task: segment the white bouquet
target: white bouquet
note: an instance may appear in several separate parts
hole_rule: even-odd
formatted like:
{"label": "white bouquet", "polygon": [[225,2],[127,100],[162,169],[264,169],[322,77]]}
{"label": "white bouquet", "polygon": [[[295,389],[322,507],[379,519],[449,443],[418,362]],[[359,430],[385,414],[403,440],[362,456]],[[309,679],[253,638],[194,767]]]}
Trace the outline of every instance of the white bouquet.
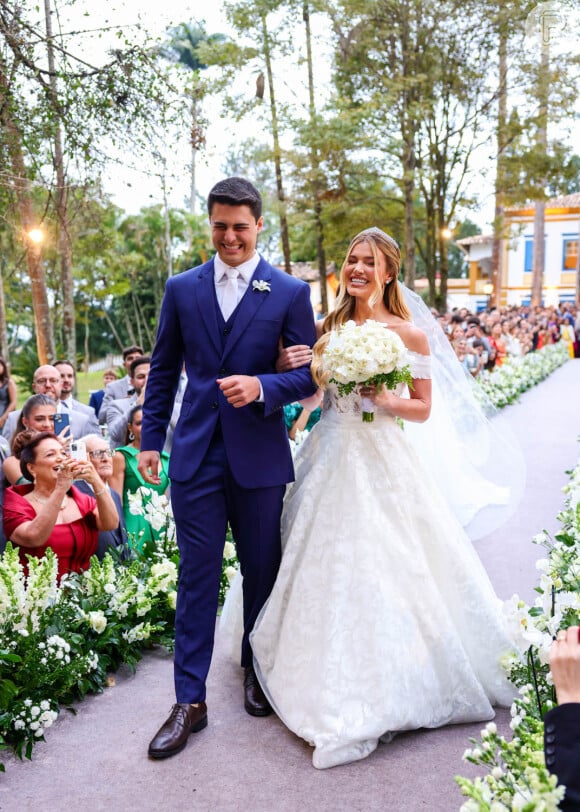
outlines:
{"label": "white bouquet", "polygon": [[[368,320],[360,326],[350,319],[332,333],[323,355],[323,367],[330,375],[329,382],[336,383],[341,396],[348,395],[359,385],[385,386],[389,389],[394,389],[401,381],[412,387],[412,380],[408,363],[407,350],[401,338],[384,324],[374,320]],[[374,405],[370,399],[363,397],[363,422],[370,422],[374,420]]]}

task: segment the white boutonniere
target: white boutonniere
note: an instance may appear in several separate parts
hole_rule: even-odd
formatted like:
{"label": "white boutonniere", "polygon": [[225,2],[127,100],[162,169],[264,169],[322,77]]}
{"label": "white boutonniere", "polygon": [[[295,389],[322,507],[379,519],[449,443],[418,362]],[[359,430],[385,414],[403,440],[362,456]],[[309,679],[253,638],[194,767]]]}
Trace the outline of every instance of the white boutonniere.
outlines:
{"label": "white boutonniere", "polygon": [[263,280],[253,280],[252,286],[254,291],[263,292],[270,292],[271,290],[270,282]]}

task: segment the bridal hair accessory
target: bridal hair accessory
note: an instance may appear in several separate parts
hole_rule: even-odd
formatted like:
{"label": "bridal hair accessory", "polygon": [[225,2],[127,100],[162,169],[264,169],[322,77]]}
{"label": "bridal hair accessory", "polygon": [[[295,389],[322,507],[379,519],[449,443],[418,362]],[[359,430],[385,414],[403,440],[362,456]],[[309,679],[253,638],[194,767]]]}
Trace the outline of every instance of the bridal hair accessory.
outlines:
{"label": "bridal hair accessory", "polygon": [[270,282],[263,280],[254,280],[252,284],[253,290],[259,292],[271,292],[271,287]]}
{"label": "bridal hair accessory", "polygon": [[377,227],[371,227],[364,230],[356,235],[355,239],[364,238],[365,235],[376,235],[380,236],[389,243],[393,245],[399,252],[400,250],[399,245],[392,237],[382,230]]}

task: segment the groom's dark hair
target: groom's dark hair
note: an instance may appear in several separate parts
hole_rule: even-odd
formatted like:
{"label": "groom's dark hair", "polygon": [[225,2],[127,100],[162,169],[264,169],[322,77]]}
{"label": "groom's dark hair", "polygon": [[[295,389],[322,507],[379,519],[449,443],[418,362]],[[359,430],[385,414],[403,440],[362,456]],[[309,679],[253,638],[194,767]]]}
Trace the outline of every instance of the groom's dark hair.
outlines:
{"label": "groom's dark hair", "polygon": [[261,217],[262,211],[262,199],[258,190],[246,179],[239,177],[231,177],[223,180],[214,185],[209,194],[207,203],[208,213],[211,216],[213,206],[216,202],[232,206],[247,205],[250,209],[256,221]]}

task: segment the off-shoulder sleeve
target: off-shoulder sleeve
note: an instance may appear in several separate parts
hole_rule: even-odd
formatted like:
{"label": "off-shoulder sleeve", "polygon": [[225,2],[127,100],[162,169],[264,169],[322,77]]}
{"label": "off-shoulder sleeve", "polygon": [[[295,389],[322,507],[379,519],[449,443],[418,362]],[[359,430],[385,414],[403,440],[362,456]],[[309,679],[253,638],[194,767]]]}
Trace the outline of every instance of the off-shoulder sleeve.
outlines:
{"label": "off-shoulder sleeve", "polygon": [[408,351],[410,362],[410,370],[412,378],[417,379],[431,379],[431,356],[420,354],[412,351]]}

